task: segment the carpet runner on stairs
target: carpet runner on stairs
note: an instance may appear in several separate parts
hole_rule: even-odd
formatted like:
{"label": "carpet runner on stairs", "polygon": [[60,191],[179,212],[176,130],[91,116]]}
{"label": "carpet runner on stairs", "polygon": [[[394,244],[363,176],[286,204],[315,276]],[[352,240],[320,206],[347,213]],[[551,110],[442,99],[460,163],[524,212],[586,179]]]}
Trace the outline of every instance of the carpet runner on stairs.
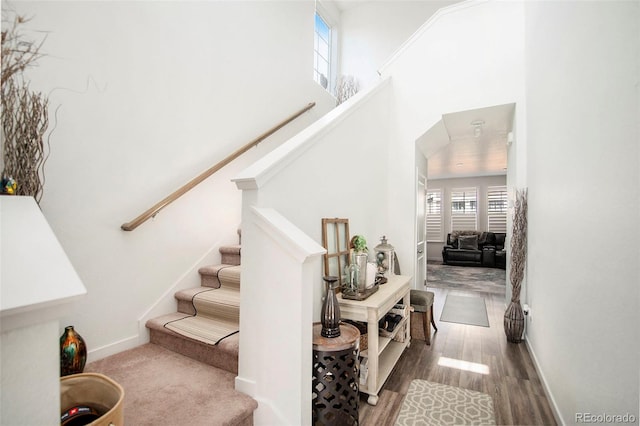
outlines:
{"label": "carpet runner on stairs", "polygon": [[199,271],[201,278],[201,286],[179,291],[175,295],[178,307],[178,312],[151,319],[145,324],[150,331],[150,341],[171,350],[233,373],[237,373],[239,320],[240,310],[240,245],[222,247],[220,251],[224,264],[203,267]]}

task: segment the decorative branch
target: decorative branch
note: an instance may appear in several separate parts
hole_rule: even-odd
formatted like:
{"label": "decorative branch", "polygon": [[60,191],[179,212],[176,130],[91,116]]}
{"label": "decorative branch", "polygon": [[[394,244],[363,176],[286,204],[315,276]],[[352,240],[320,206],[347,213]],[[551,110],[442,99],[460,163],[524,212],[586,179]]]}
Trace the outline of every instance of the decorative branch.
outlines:
{"label": "decorative branch", "polygon": [[42,55],[40,49],[46,37],[39,44],[27,39],[19,29],[30,20],[15,14],[8,28],[2,32],[2,43],[1,48],[2,58],[0,91],[2,110],[0,114],[3,135],[2,152],[4,167],[1,179],[12,182],[11,193],[19,195],[31,195],[39,203],[42,196],[44,177],[44,164],[48,156],[49,139],[45,140],[44,136],[49,124],[48,111],[48,97],[40,92],[32,92],[22,77],[23,70],[35,63]]}
{"label": "decorative branch", "polygon": [[[40,53],[40,49],[46,39],[46,35],[39,43],[26,39],[20,30],[20,26],[30,21],[30,18],[15,14],[8,29],[2,31],[2,46],[1,53],[2,57],[1,80],[1,85],[4,86],[7,81],[12,78],[15,74],[23,72],[27,67],[35,65],[36,61],[44,55]],[[9,23],[7,18],[3,24]]]}
{"label": "decorative branch", "polygon": [[524,276],[524,272],[526,260],[527,234],[527,189],[516,191],[516,196],[513,223],[513,229],[511,241],[511,258],[510,281],[512,285],[512,302],[520,302],[520,294],[521,286]]}
{"label": "decorative branch", "polygon": [[348,75],[346,76],[341,76],[338,81],[336,92],[336,104],[339,105],[354,95],[359,91],[359,87],[357,81],[353,76]]}

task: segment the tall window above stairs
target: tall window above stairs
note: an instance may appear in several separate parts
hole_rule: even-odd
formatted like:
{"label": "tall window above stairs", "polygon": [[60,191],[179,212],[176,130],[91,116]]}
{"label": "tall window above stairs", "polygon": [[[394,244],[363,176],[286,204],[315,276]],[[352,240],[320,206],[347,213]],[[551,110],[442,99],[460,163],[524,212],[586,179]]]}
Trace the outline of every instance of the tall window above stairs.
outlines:
{"label": "tall window above stairs", "polygon": [[324,18],[316,11],[315,16],[314,53],[314,80],[327,90],[331,92],[331,55],[332,33],[332,29]]}

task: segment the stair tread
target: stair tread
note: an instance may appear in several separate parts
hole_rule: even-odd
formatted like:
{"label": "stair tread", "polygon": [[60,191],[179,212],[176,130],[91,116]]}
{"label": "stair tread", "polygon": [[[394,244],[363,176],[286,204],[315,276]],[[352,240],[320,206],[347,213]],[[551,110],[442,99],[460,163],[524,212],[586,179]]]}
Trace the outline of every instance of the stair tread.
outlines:
{"label": "stair tread", "polygon": [[241,248],[241,246],[242,245],[239,244],[235,245],[222,246],[219,248],[219,252],[221,253],[240,254]]}
{"label": "stair tread", "polygon": [[210,265],[199,268],[198,272],[202,275],[209,275],[218,276],[222,271],[226,271],[228,273],[235,273],[240,274],[241,265],[219,264],[216,265]]}
{"label": "stair tread", "polygon": [[201,267],[198,272],[199,272],[202,278],[202,285],[207,287],[218,288],[222,286],[239,288],[241,279],[241,265],[218,264],[220,265],[212,265]]}
{"label": "stair tread", "polygon": [[212,290],[212,287],[207,287],[201,286],[199,287],[189,288],[177,291],[174,295],[177,300],[192,301],[193,297],[202,292]]}
{"label": "stair tread", "polygon": [[216,345],[223,339],[239,332],[239,323],[232,321],[214,320],[200,316],[194,316],[178,320],[165,324],[165,328],[195,340],[212,345]]}
{"label": "stair tread", "polygon": [[179,300],[192,301],[196,298],[203,300],[215,300],[218,296],[226,299],[235,295],[237,295],[239,303],[240,292],[238,288],[234,287],[225,287],[215,288],[200,286],[202,287],[197,287],[180,290],[175,293],[175,298]]}
{"label": "stair tread", "polygon": [[[233,352],[237,355],[238,345],[237,333],[239,329],[238,323],[210,319],[205,317],[197,317],[180,313],[172,313],[148,320],[146,324],[147,328],[169,334],[178,335],[189,340],[193,340],[210,345],[215,345],[222,350]],[[233,333],[235,334],[223,339]]]}

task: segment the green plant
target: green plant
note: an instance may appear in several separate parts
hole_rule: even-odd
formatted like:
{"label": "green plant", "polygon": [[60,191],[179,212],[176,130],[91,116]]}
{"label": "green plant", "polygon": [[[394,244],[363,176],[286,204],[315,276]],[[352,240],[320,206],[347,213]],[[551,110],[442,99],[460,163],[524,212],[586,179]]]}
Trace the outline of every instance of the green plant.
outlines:
{"label": "green plant", "polygon": [[366,239],[362,236],[360,235],[356,235],[354,236],[353,236],[350,243],[352,249],[353,249],[358,252],[366,252],[368,251]]}

